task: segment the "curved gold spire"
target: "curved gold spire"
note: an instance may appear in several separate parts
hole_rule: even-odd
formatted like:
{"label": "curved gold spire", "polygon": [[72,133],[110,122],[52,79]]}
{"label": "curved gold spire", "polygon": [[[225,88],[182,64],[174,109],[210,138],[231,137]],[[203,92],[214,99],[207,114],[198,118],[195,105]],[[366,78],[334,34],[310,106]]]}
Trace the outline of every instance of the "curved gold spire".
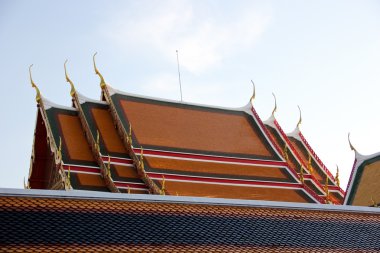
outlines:
{"label": "curved gold spire", "polygon": [[251,80],[251,82],[253,86],[253,93],[250,99],[250,100],[252,104],[254,100],[256,95],[255,86],[254,82]]}
{"label": "curved gold spire", "polygon": [[351,150],[355,151],[356,153],[357,151],[353,146],[350,140],[350,133],[348,133],[348,140]]}
{"label": "curved gold spire", "polygon": [[95,56],[97,55],[97,51],[93,56],[93,61],[95,73],[96,74],[99,76],[100,80],[100,87],[103,88],[107,85],[106,84],[105,81],[103,77],[97,68],[95,60]]}
{"label": "curved gold spire", "polygon": [[302,115],[301,111],[300,106],[297,105],[299,110],[299,120],[297,124],[297,128],[299,128],[302,122]]}
{"label": "curved gold spire", "polygon": [[275,102],[275,106],[272,112],[272,116],[274,116],[274,114],[277,110],[277,104],[276,97],[274,93],[271,94],[273,95]]}
{"label": "curved gold spire", "polygon": [[73,97],[75,94],[75,88],[73,83],[68,76],[66,66],[66,64],[68,60],[66,60],[64,64],[64,68],[65,72],[66,81],[70,83],[71,88],[70,95]]}
{"label": "curved gold spire", "polygon": [[41,99],[41,96],[40,91],[36,84],[34,82],[32,78],[31,69],[33,65],[32,63],[29,67],[30,81],[33,88],[35,88],[36,92],[36,101],[38,104]]}

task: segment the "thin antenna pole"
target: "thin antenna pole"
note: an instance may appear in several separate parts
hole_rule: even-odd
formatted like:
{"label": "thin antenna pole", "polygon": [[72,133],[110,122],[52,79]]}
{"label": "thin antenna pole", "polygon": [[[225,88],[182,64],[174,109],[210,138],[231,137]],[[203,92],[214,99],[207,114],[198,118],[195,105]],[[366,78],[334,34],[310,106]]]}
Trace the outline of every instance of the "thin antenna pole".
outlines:
{"label": "thin antenna pole", "polygon": [[183,101],[182,94],[182,88],[181,81],[180,70],[179,63],[178,50],[176,50],[177,60],[178,72],[179,80],[180,90],[181,102]]}

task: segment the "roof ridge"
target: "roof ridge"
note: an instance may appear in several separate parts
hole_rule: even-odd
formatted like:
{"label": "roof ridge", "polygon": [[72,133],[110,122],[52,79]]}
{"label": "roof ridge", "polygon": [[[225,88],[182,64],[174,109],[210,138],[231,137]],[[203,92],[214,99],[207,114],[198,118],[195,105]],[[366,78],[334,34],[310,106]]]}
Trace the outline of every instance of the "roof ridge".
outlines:
{"label": "roof ridge", "polygon": [[235,111],[242,111],[247,112],[250,108],[252,105],[250,101],[245,105],[244,106],[233,108],[235,107],[227,107],[211,105],[204,104],[198,103],[186,102],[182,102],[177,100],[171,99],[152,97],[154,96],[148,96],[142,95],[126,92],[116,89],[111,86],[107,84],[107,88],[109,91],[109,95],[111,96],[115,94],[125,95],[128,96],[145,99],[163,102],[166,102],[176,104],[180,104],[185,105],[202,107],[206,108],[217,109]]}

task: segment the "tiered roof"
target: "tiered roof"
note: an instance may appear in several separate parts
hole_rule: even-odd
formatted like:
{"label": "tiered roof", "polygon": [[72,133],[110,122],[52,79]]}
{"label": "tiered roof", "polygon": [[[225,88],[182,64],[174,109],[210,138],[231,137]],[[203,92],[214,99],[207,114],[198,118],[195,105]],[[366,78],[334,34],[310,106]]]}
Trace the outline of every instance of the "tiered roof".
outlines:
{"label": "tiered roof", "polygon": [[[251,103],[241,108],[222,108],[140,96],[119,91],[106,84],[102,76],[95,66],[95,70],[101,79],[102,101],[91,100],[77,92],[71,79],[66,74],[66,79],[70,83],[73,108],[62,107],[49,102],[38,93],[37,101],[39,106],[33,156],[28,184],[31,188],[48,189],[78,189],[135,193],[149,193],[153,194],[263,200],[315,203],[325,203],[326,199],[337,204],[341,202],[343,192],[336,184],[334,179],[309,146],[301,133],[297,131],[300,141],[294,133],[289,137],[285,135],[274,116],[264,124],[259,117]],[[311,154],[315,175],[310,175],[305,158],[305,150]],[[322,187],[324,175],[328,177],[328,192]],[[326,198],[330,191],[332,195],[338,192],[337,196]],[[284,154],[285,145],[289,152]]]}
{"label": "tiered roof", "polygon": [[334,178],[331,173],[318,157],[301,132],[300,127],[302,121],[301,112],[299,121],[294,131],[288,134],[285,134],[275,117],[275,112],[277,108],[277,103],[275,103],[275,107],[269,119],[264,122],[266,127],[272,136],[277,146],[281,147],[283,151],[283,155],[286,159],[290,168],[298,173],[298,174],[302,179],[305,185],[321,197],[332,203],[339,204],[343,203],[344,191],[340,188],[338,175]]}

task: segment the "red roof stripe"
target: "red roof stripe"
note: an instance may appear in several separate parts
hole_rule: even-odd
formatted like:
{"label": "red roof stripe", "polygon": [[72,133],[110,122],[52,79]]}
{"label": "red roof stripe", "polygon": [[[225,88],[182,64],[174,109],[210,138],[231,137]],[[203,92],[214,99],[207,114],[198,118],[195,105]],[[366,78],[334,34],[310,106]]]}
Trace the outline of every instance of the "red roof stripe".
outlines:
{"label": "red roof stripe", "polygon": [[257,181],[253,181],[233,179],[214,178],[206,177],[208,178],[202,177],[191,176],[177,175],[172,175],[156,173],[152,173],[148,172],[147,174],[153,179],[163,180],[162,179],[164,176],[165,180],[179,180],[186,181],[201,182],[208,183],[231,184],[238,184],[243,185],[262,186],[279,187],[290,188],[297,188],[301,189],[303,188],[301,184],[295,183],[283,183],[277,182]]}
{"label": "red roof stripe", "polygon": [[64,170],[68,171],[70,167],[70,171],[75,172],[84,172],[100,174],[100,168],[88,167],[84,166],[68,165],[63,165],[64,169]]}

